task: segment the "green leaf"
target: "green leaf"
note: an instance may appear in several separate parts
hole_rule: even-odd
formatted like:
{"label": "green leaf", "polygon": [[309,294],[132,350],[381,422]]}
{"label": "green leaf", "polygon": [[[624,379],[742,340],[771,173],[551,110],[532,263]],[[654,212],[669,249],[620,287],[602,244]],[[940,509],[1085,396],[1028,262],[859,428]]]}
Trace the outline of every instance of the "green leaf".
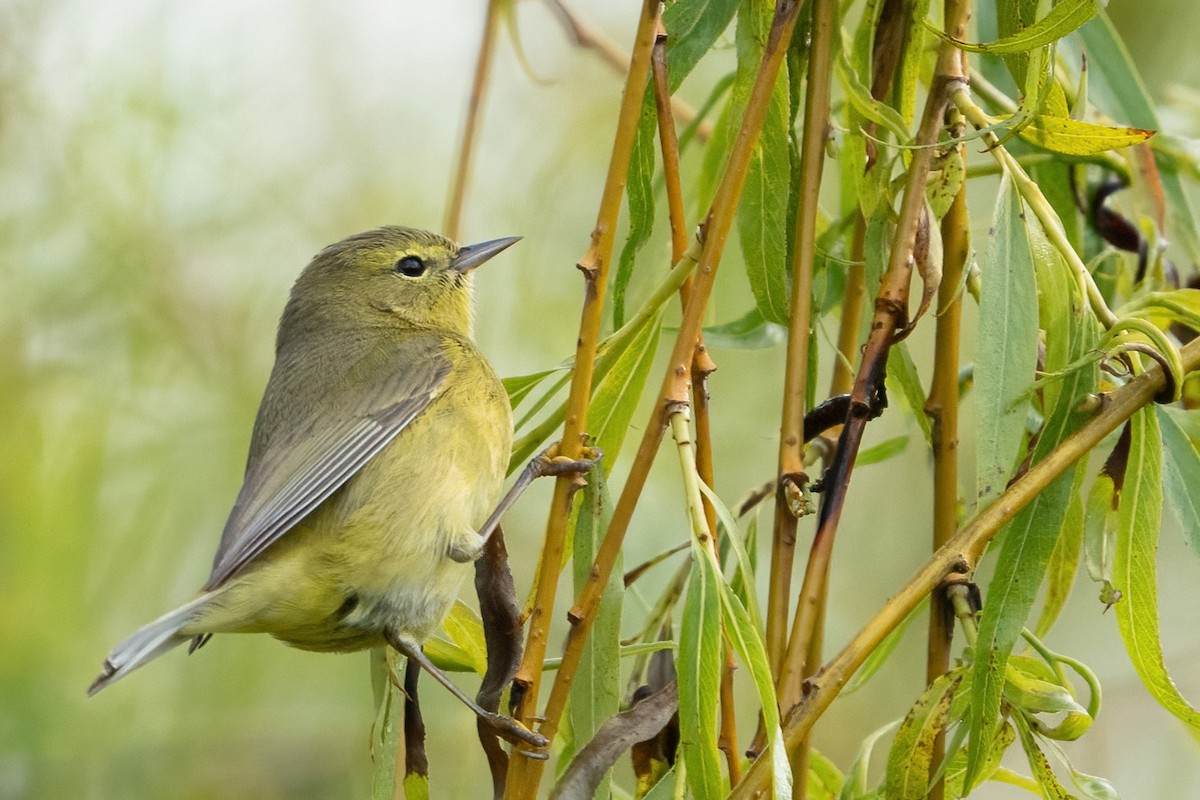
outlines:
{"label": "green leaf", "polygon": [[542,371],[527,375],[510,377],[502,379],[505,390],[509,397],[511,406],[515,409],[530,392],[547,377],[560,371],[567,369],[567,367],[560,367]]}
{"label": "green leaf", "polygon": [[734,577],[728,585],[741,589],[735,592],[749,614],[752,625],[757,630],[763,630],[762,619],[757,596],[755,575],[750,556],[740,538],[738,525],[728,508],[712,490],[701,481],[700,486],[701,492],[712,504],[717,516],[720,533],[720,543],[734,552],[736,567]]}
{"label": "green leaf", "polygon": [[[1000,551],[980,622],[972,674],[966,788],[968,792],[977,785],[990,742],[997,726],[1008,658],[1033,605],[1071,501],[1078,466],[1055,479],[999,533]],[[1080,297],[1055,284],[1064,280],[1065,267],[1035,220],[1028,220],[1031,246],[1038,274],[1043,327],[1047,332],[1047,368],[1076,360],[1095,346],[1097,335],[1094,319],[1084,310]],[[1086,418],[1075,410],[1080,398],[1096,389],[1097,372],[1094,366],[1071,371],[1042,390],[1048,413],[1034,451],[1033,463],[1041,462]],[[1068,298],[1056,305],[1054,298]]]}
{"label": "green leaf", "polygon": [[1060,534],[1052,552],[1047,570],[1047,588],[1042,611],[1035,629],[1036,636],[1042,637],[1050,630],[1064,607],[1073,587],[1081,556],[1084,534],[1084,511],[1081,488],[1085,470],[1075,469],[1076,478]]}
{"label": "green leaf", "polygon": [[[762,316],[769,321],[787,325],[789,316],[790,292],[787,256],[787,241],[790,228],[787,212],[790,174],[788,73],[784,65],[772,91],[762,128],[748,168],[737,216],[738,231],[750,286]],[[737,31],[738,69],[733,88],[733,119],[740,119],[760,63],[775,4],[769,0],[743,0],[738,16]]]}
{"label": "green leaf", "polygon": [[837,800],[844,782],[842,774],[831,760],[815,749],[811,749],[809,755],[809,769],[807,779],[807,797],[811,800]]}
{"label": "green leaf", "polygon": [[994,215],[982,261],[978,340],[974,373],[977,390],[976,497],[978,507],[983,508],[1004,490],[1016,464],[1030,407],[1029,391],[1037,364],[1038,337],[1037,294],[1033,256],[1024,217],[1024,206],[1009,175],[1003,174],[999,185]]}
{"label": "green leaf", "polygon": [[1014,34],[990,43],[969,43],[950,37],[934,26],[926,25],[929,29],[943,38],[954,43],[957,48],[970,52],[1002,55],[1020,53],[1054,43],[1079,28],[1095,16],[1104,4],[1098,0],[1059,0],[1045,17]]}
{"label": "green leaf", "polygon": [[[774,683],[764,643],[751,615],[726,583],[719,577],[722,615],[726,636],[732,647],[749,670],[758,692],[764,724],[767,734],[767,747],[771,754],[773,795],[776,800],[790,800],[792,793],[792,773],[783,739],[779,709],[774,689]],[[710,567],[717,569],[715,558],[709,553]]]}
{"label": "green leaf", "polygon": [[1127,127],[1115,127],[1090,123],[1064,117],[1041,114],[1034,114],[1016,131],[1022,139],[1041,148],[1066,155],[1083,156],[1096,155],[1111,150],[1116,150],[1146,141],[1155,134],[1155,130]]}
{"label": "green leaf", "polygon": [[855,460],[856,467],[861,467],[885,461],[898,455],[906,449],[910,438],[906,433],[883,441],[878,444],[860,451]]}
{"label": "green leaf", "polygon": [[724,660],[720,629],[721,607],[717,572],[711,566],[706,553],[699,551],[700,546],[693,540],[693,562],[684,609],[677,665],[679,687],[680,743],[689,786],[696,797],[715,798],[725,795],[719,762],[717,712],[720,675]]}
{"label": "green leaf", "polygon": [[1021,715],[1014,715],[1013,719],[1035,779],[1041,788],[1044,796],[1047,800],[1074,800],[1070,794],[1061,784],[1055,775],[1047,758],[1040,748],[1028,724]]}
{"label": "green leaf", "polygon": [[776,323],[766,321],[756,306],[742,316],[734,320],[704,328],[704,338],[706,346],[713,348],[741,349],[746,350],[769,348],[782,343],[786,338],[786,328]]}
{"label": "green leaf", "polygon": [[396,777],[396,752],[399,741],[397,720],[398,710],[403,704],[397,700],[397,692],[390,679],[390,666],[387,659],[387,648],[380,647],[370,650],[370,670],[376,708],[376,714],[370,742],[370,752],[373,763],[371,800],[392,800],[395,791]]}
{"label": "green leaf", "polygon": [[650,323],[639,330],[627,348],[621,353],[596,387],[588,413],[587,431],[594,437],[596,444],[605,454],[602,463],[606,475],[610,474],[616,462],[638,403],[642,395],[657,349],[661,327],[661,314]]}
{"label": "green leaf", "polygon": [[931,423],[928,416],[924,413],[925,394],[908,348],[904,342],[900,342],[889,349],[886,371],[886,381],[889,393],[895,396],[897,389],[925,437],[926,442],[930,443],[932,439]]}
{"label": "green leaf", "polygon": [[673,93],[703,56],[710,50],[728,26],[739,5],[739,0],[679,0],[666,6],[663,12],[663,21],[668,33],[669,86]]}
{"label": "green leaf", "polygon": [[[1011,724],[1006,721],[1001,726],[996,736],[992,742],[983,767],[980,773],[981,780],[989,780],[997,770],[1005,753],[1016,738],[1016,734]],[[948,760],[944,777],[945,793],[947,798],[960,798],[964,796],[964,779],[966,771],[966,751],[958,748]]]}
{"label": "green leaf", "polygon": [[918,800],[925,797],[930,785],[930,770],[937,736],[945,731],[952,698],[962,678],[962,670],[956,670],[939,677],[923,692],[906,717],[898,730],[889,753],[885,781],[885,797],[889,800]]}
{"label": "green leaf", "polygon": [[626,295],[637,254],[649,238],[653,229],[655,206],[653,180],[655,171],[656,133],[657,114],[651,87],[647,85],[638,126],[635,132],[627,177],[626,194],[629,218],[629,232],[618,258],[616,271],[613,278],[612,299],[613,327],[620,328],[626,321]]}
{"label": "green leaf", "polygon": [[844,696],[855,692],[867,683],[887,661],[890,656],[902,640],[907,630],[914,619],[926,613],[928,606],[928,597],[925,597],[904,619],[901,623],[891,630],[883,640],[878,647],[874,648],[863,664],[854,674],[841,693]]}
{"label": "green leaf", "polygon": [[[621,565],[618,561],[605,588],[570,691],[569,716],[576,749],[581,748],[592,739],[603,722],[620,711],[620,627],[624,589]],[[576,592],[587,582],[597,552],[611,517],[611,506],[603,471],[595,468],[589,474],[575,518],[573,541],[573,575]],[[606,776],[599,785],[596,797],[609,797],[610,778]]]}
{"label": "green leaf", "polygon": [[1200,730],[1200,712],[1184,699],[1168,675],[1163,658],[1159,627],[1157,593],[1157,543],[1160,530],[1162,505],[1162,461],[1158,418],[1151,408],[1141,408],[1131,419],[1131,436],[1128,466],[1119,505],[1120,518],[1113,575],[1113,584],[1124,593],[1115,609],[1122,638],[1133,665],[1150,693],[1165,709],[1185,722],[1194,730]]}
{"label": "green leaf", "polygon": [[476,612],[460,600],[456,600],[449,613],[442,623],[442,629],[457,648],[467,655],[472,669],[481,675],[487,670],[487,652],[482,621]]}
{"label": "green leaf", "polygon": [[682,795],[677,790],[681,772],[680,765],[677,761],[644,796],[642,800],[675,800]]}
{"label": "green leaf", "polygon": [[900,720],[895,720],[879,728],[867,736],[861,744],[855,761],[847,773],[838,800],[859,800],[868,796],[868,775],[871,757],[874,747],[878,740],[900,724]]}
{"label": "green leaf", "polygon": [[1200,496],[1196,493],[1200,484],[1200,454],[1176,418],[1188,415],[1195,417],[1196,411],[1186,412],[1160,406],[1156,406],[1162,433],[1163,449],[1163,472],[1166,506],[1172,510],[1185,540],[1196,554],[1200,555]]}

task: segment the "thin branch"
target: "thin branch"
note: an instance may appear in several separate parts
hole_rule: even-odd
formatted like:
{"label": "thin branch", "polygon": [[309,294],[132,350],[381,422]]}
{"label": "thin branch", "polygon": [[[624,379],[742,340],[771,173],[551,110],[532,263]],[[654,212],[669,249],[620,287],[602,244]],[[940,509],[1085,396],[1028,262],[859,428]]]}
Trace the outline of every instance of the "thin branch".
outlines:
{"label": "thin branch", "polygon": [[458,239],[466,190],[470,177],[470,169],[479,122],[481,108],[491,67],[494,42],[498,25],[500,0],[489,0],[476,65],[466,120],[451,192],[448,198],[443,228],[443,233],[451,239]]}
{"label": "thin branch", "polygon": [[[817,589],[823,582],[853,469],[867,421],[874,408],[890,348],[896,335],[908,325],[908,301],[918,230],[924,217],[926,184],[950,92],[958,83],[958,50],[943,42],[934,79],[927,98],[906,181],[888,264],[876,302],[871,329],[851,394],[851,408],[826,480],[827,487],[801,593],[802,598],[819,597]],[[806,672],[805,656],[811,649],[811,631],[815,630],[816,607],[813,602],[799,602],[780,680],[781,697],[800,698],[802,678]]]}
{"label": "thin branch", "polygon": [[[768,607],[768,642],[774,642],[777,659],[783,650],[797,522],[797,515],[788,500],[788,494],[801,491],[808,482],[803,460],[804,425],[809,371],[808,357],[810,333],[813,271],[816,249],[816,221],[829,126],[831,65],[837,0],[815,0],[813,5],[799,174],[799,193],[795,226],[792,271],[792,283],[778,462],[771,580]],[[785,687],[780,699],[782,708],[789,708],[799,697],[788,698]],[[776,675],[781,676],[786,669],[778,662]],[[803,797],[802,781],[796,786]]]}
{"label": "thin branch", "polygon": [[[562,455],[575,460],[580,456],[589,405],[609,271],[618,219],[645,87],[661,1],[644,0],[629,72],[622,99],[612,153],[591,246],[579,264],[585,278],[585,294],[561,448]],[[553,608],[565,545],[565,536],[573,491],[573,475],[557,479],[544,542],[525,655],[514,682],[515,716],[528,726],[534,717]],[[513,798],[536,796],[543,762],[528,757],[513,759],[505,796]],[[573,667],[559,671],[559,675],[573,671]]]}
{"label": "thin branch", "polygon": [[[635,507],[668,423],[665,414],[675,397],[687,398],[689,373],[704,314],[745,181],[749,161],[764,120],[769,98],[785,55],[800,8],[798,0],[777,0],[775,15],[759,69],[721,181],[706,220],[694,287],[680,326],[656,404],[605,535],[588,580],[567,617],[572,624],[563,657],[539,731],[551,739],[557,728],[599,599],[619,553]],[[539,761],[527,767],[540,773]]]}
{"label": "thin branch", "polygon": [[[959,365],[962,307],[960,285],[970,248],[970,222],[964,180],[942,220],[943,275],[939,286],[933,376],[925,410],[931,422],[931,438],[934,464],[933,547],[934,553],[949,541],[957,530],[959,493],[958,474]],[[949,670],[955,615],[943,586],[931,594],[927,641],[926,682],[931,685]],[[944,18],[948,21],[947,33],[957,39],[963,38],[969,13],[969,0],[944,0]],[[938,775],[945,755],[945,730],[938,732],[933,743],[929,768],[929,776]],[[960,138],[965,124],[962,115],[951,108],[948,126],[951,140]],[[944,778],[938,778],[929,789],[926,800],[945,800]],[[945,156],[965,166],[967,148],[961,143]],[[955,74],[960,78],[968,75],[967,54],[959,52]],[[947,60],[946,66],[954,70],[955,62]],[[949,24],[959,25],[953,31]]]}
{"label": "thin branch", "polygon": [[[1137,411],[1152,402],[1168,379],[1157,363],[1125,385],[1104,396],[1099,411],[1049,455],[1015,480],[1001,496],[980,512],[934,555],[821,671],[806,683],[804,700],[785,717],[784,736],[788,749],[794,748],[810,731],[814,722],[826,711],[857,669],[908,614],[953,572],[972,572],[993,537],[1052,482],[1090,452]],[[771,758],[759,755],[741,784],[735,787],[730,800],[747,800],[765,795],[771,782]],[[1186,371],[1200,369],[1200,338],[1182,348],[1181,354]]]}
{"label": "thin branch", "polygon": [[[672,242],[672,263],[680,262],[686,253],[689,241],[680,173],[679,145],[670,99],[667,49],[668,41],[666,29],[661,23],[652,56],[652,74]],[[707,378],[716,368],[709,355],[701,334],[697,339],[691,369],[691,391],[696,423],[695,458],[700,479],[711,487],[715,485]],[[734,663],[732,648],[726,643],[726,657],[720,687],[721,727],[718,746],[725,754],[731,782],[739,781],[741,774],[741,755],[738,750],[733,682]],[[707,527],[716,538],[718,532],[716,509],[707,497],[701,497]],[[690,276],[679,292],[681,301],[685,309],[695,280]]]}

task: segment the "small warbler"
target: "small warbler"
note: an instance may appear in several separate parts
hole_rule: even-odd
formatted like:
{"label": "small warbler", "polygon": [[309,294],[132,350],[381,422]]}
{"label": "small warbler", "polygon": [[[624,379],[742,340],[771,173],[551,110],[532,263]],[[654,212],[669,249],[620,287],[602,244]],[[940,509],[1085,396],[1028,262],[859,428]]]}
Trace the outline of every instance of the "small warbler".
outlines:
{"label": "small warbler", "polygon": [[500,496],[512,442],[511,408],[501,383],[472,341],[471,271],[519,239],[507,238],[461,247],[436,234],[403,227],[385,227],[346,238],[318,253],[298,278],[279,324],[275,363],[254,426],[244,483],[223,532],[210,576],[198,597],[137,631],[111,651],[89,695],[189,639],[194,650],[217,632],[266,632],[293,646],[312,651],[353,651],[389,643],[424,667],[508,738],[542,745],[545,739],[476,706],[426,660],[420,645],[446,615],[484,542],[477,530]]}

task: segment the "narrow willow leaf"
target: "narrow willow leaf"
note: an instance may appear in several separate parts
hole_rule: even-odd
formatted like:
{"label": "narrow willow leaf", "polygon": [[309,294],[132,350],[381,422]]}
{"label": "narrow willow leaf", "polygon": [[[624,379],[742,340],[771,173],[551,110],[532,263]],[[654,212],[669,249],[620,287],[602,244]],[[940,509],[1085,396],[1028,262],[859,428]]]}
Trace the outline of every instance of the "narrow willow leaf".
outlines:
{"label": "narrow willow leaf", "polygon": [[1113,576],[1113,554],[1119,520],[1116,502],[1118,497],[1114,477],[1103,470],[1096,477],[1088,494],[1083,546],[1085,562],[1089,578],[1096,583],[1111,583]]}
{"label": "narrow willow leaf", "polygon": [[442,629],[453,644],[468,656],[472,670],[481,675],[485,672],[487,665],[487,651],[482,620],[476,612],[460,600],[456,600],[454,605],[442,624]]}
{"label": "narrow willow leaf", "polygon": [[939,677],[923,692],[900,726],[889,753],[885,778],[885,797],[889,800],[919,800],[927,795],[930,784],[930,770],[937,736],[945,731],[951,701],[962,677],[962,671],[956,670]]}
{"label": "narrow willow leaf", "polygon": [[502,379],[505,390],[509,397],[511,406],[515,409],[531,391],[547,377],[567,368],[557,368],[521,376],[515,376]]}
{"label": "narrow willow leaf", "polygon": [[1197,495],[1197,489],[1200,485],[1200,454],[1177,420],[1176,415],[1190,414],[1194,417],[1196,412],[1182,412],[1156,405],[1162,434],[1163,450],[1163,474],[1166,504],[1175,516],[1185,540],[1195,553],[1200,554],[1200,499]]}
{"label": "narrow willow leaf", "polygon": [[912,621],[925,613],[928,606],[928,597],[925,597],[904,619],[901,623],[891,630],[878,647],[874,648],[863,664],[854,674],[843,690],[841,695],[847,695],[856,691],[866,684],[879,670],[883,666],[902,640]]}
{"label": "narrow willow leaf", "polygon": [[890,106],[877,100],[871,95],[870,91],[852,65],[849,54],[842,50],[834,65],[837,76],[844,88],[849,102],[861,117],[891,132],[900,143],[908,143],[910,133],[908,125],[900,113]]}
{"label": "narrow willow leaf", "polygon": [[688,783],[695,797],[714,798],[724,795],[717,742],[718,736],[717,712],[720,675],[724,661],[720,629],[720,592],[717,572],[712,568],[707,555],[693,542],[693,562],[684,609],[677,665],[679,685],[680,747],[686,767]]}
{"label": "narrow willow leaf", "polygon": [[1084,507],[1081,488],[1085,471],[1081,465],[1074,469],[1075,481],[1059,538],[1051,554],[1047,572],[1047,588],[1042,611],[1035,629],[1036,634],[1040,639],[1050,630],[1062,611],[1073,587],[1082,551],[1085,525]]}
{"label": "narrow willow leaf", "polygon": [[[1008,658],[1034,603],[1069,506],[1076,476],[1070,469],[1053,481],[999,533],[1000,550],[980,622],[972,674],[966,788],[968,792],[977,785],[990,742],[997,727]],[[1096,322],[1084,308],[1080,297],[1058,283],[1065,281],[1065,267],[1058,253],[1049,246],[1037,221],[1029,220],[1029,230],[1040,289],[1041,326],[1047,331],[1047,369],[1071,362],[1094,348],[1097,339]],[[1082,423],[1086,416],[1076,411],[1079,399],[1095,390],[1098,378],[1094,366],[1071,371],[1042,390],[1048,412],[1034,451],[1033,463],[1040,462]],[[1054,304],[1055,297],[1066,301]]]}
{"label": "narrow willow leaf", "polygon": [[948,36],[932,25],[927,27],[943,38],[952,42],[960,49],[970,52],[1000,55],[1020,53],[1051,44],[1079,28],[1095,16],[1102,6],[1101,0],[1060,0],[1043,18],[1014,34],[990,43],[969,43]]}
{"label": "narrow willow leaf", "polygon": [[736,593],[750,615],[752,624],[758,630],[763,630],[762,618],[755,588],[756,582],[750,556],[740,538],[738,525],[732,514],[716,494],[701,481],[700,487],[703,494],[713,505],[721,532],[720,540],[723,547],[727,547],[734,553],[736,568],[731,586],[740,585],[744,589]]}
{"label": "narrow willow leaf", "polygon": [[769,348],[782,343],[786,338],[786,328],[780,324],[766,321],[756,306],[742,316],[734,320],[704,328],[705,345],[712,348],[745,349],[745,350]]}
{"label": "narrow willow leaf", "polygon": [[[570,691],[569,715],[576,749],[582,749],[591,741],[604,722],[620,710],[620,625],[624,590],[621,565],[618,561],[605,588]],[[611,505],[602,469],[594,469],[589,473],[575,521],[573,540],[573,576],[577,593],[587,581],[597,552],[611,515]],[[610,778],[606,776],[599,782],[597,797],[607,797]]]}
{"label": "narrow willow leaf", "polygon": [[397,698],[398,693],[390,679],[390,666],[387,659],[387,648],[380,647],[370,650],[370,670],[376,708],[376,715],[371,736],[371,755],[373,763],[371,800],[392,800],[396,784],[396,755],[399,742],[397,718],[398,709],[403,703]]}
{"label": "narrow willow leaf", "polygon": [[845,779],[837,767],[831,760],[815,749],[811,749],[809,755],[809,769],[807,779],[807,797],[811,800],[837,800]]}
{"label": "narrow willow leaf", "polygon": [[[789,176],[791,167],[789,148],[789,121],[790,117],[787,68],[784,64],[772,92],[757,145],[751,157],[737,217],[739,236],[751,289],[764,319],[781,324],[788,323],[790,295],[787,257]],[[770,0],[743,0],[737,23],[738,70],[733,89],[734,120],[740,118],[756,75],[776,4]]]}
{"label": "narrow willow leaf", "polygon": [[739,5],[739,0],[679,0],[675,3],[667,5],[663,12],[663,21],[668,33],[669,63],[669,85],[673,93],[703,56],[710,50],[728,26]]}
{"label": "narrow willow leaf", "polygon": [[906,433],[888,439],[874,446],[860,450],[855,460],[856,467],[860,467],[882,462],[901,454],[907,447],[910,438]]}
{"label": "narrow willow leaf", "polygon": [[642,800],[674,800],[681,796],[679,784],[682,770],[677,762],[663,776],[646,794],[642,796]]}
{"label": "narrow willow leaf", "polygon": [[1038,306],[1033,255],[1024,222],[1024,207],[1009,175],[1003,174],[999,185],[994,215],[981,265],[982,270],[979,306],[979,331],[974,370],[978,413],[976,451],[976,496],[978,507],[983,508],[1004,490],[1016,464],[1030,407],[1029,391],[1037,364],[1038,336]]}
{"label": "narrow willow leaf", "polygon": [[661,327],[661,314],[636,334],[629,346],[621,353],[595,389],[589,410],[587,430],[594,437],[596,444],[605,454],[602,463],[606,475],[610,474],[619,454],[638,403],[642,395],[657,348]]}
{"label": "narrow willow leaf", "polygon": [[1146,141],[1154,135],[1155,131],[1139,128],[1106,126],[1075,120],[1069,118],[1035,113],[1016,131],[1022,139],[1041,148],[1066,155],[1082,156],[1097,155],[1110,150],[1116,150]]}
{"label": "narrow willow leaf", "polygon": [[1111,783],[1106,779],[1084,773],[1076,769],[1061,747],[1055,741],[1043,740],[1057,758],[1060,763],[1067,768],[1072,781],[1087,800],[1120,800],[1119,795]]}
{"label": "narrow willow leaf", "polygon": [[926,69],[927,59],[926,43],[928,39],[925,22],[929,14],[930,0],[912,0],[904,6],[908,25],[904,38],[903,51],[894,84],[897,99],[894,105],[911,127],[915,117],[918,86],[922,85],[922,76]]}
{"label": "narrow willow leaf", "polygon": [[928,444],[932,439],[931,423],[924,411],[925,395],[913,360],[905,343],[901,342],[890,347],[886,368],[886,380],[890,395],[895,396],[897,389],[921,430]]}
{"label": "narrow willow leaf", "polygon": [[[784,744],[779,711],[774,689],[774,683],[765,647],[759,630],[740,601],[718,573],[723,623],[727,638],[736,653],[749,670],[758,693],[767,737],[767,747],[771,754],[773,795],[776,800],[790,800],[792,793],[792,773]],[[710,565],[715,571],[717,567],[714,558]]]}
{"label": "narrow willow leaf", "polygon": [[860,800],[868,796],[868,775],[871,757],[874,747],[878,740],[900,724],[901,720],[895,720],[879,728],[866,737],[861,744],[855,761],[847,773],[838,800]]}
{"label": "narrow willow leaf", "polygon": [[1135,668],[1149,692],[1165,709],[1185,722],[1195,731],[1200,729],[1200,712],[1183,698],[1169,676],[1164,663],[1159,629],[1157,591],[1157,543],[1160,530],[1162,506],[1162,459],[1158,418],[1151,408],[1141,408],[1131,419],[1131,436],[1128,466],[1119,506],[1120,519],[1113,576],[1113,584],[1124,593],[1116,608],[1117,621],[1128,653]]}
{"label": "narrow willow leaf", "polygon": [[619,255],[613,280],[612,295],[613,327],[620,328],[626,321],[626,297],[636,255],[652,234],[655,211],[655,201],[653,181],[655,169],[656,140],[655,136],[657,116],[651,89],[648,85],[634,138],[626,184],[626,195],[629,217],[629,233]]}
{"label": "narrow willow leaf", "polygon": [[1069,792],[1064,788],[1055,775],[1049,762],[1039,745],[1028,724],[1021,715],[1014,715],[1013,720],[1019,735],[1034,777],[1040,788],[1046,800],[1075,800]]}
{"label": "narrow willow leaf", "polygon": [[[1103,12],[1079,30],[1083,50],[1087,53],[1089,68],[1089,92],[1093,102],[1114,118],[1124,123],[1144,129],[1161,129],[1153,103],[1128,51],[1107,14]],[[1197,234],[1198,227],[1189,196],[1179,174],[1186,169],[1170,154],[1156,149],[1155,156],[1168,206],[1171,223],[1167,235],[1183,245],[1193,260],[1200,260],[1200,238]]]}
{"label": "narrow willow leaf", "polygon": [[[1001,726],[992,743],[980,774],[983,781],[991,779],[999,767],[1002,758],[1016,738],[1016,734],[1011,724],[1006,721]],[[953,750],[953,754],[948,760],[944,776],[945,796],[956,800],[964,796],[964,778],[966,770],[966,750],[959,748]]]}

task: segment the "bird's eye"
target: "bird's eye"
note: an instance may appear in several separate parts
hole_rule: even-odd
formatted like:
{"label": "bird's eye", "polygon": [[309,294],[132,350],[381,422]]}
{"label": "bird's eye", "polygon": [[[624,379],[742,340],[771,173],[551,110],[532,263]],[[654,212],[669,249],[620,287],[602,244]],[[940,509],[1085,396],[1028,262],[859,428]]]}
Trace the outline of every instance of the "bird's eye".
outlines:
{"label": "bird's eye", "polygon": [[419,257],[413,256],[406,256],[398,261],[395,267],[396,272],[407,277],[415,278],[420,276],[426,271],[426,265]]}

